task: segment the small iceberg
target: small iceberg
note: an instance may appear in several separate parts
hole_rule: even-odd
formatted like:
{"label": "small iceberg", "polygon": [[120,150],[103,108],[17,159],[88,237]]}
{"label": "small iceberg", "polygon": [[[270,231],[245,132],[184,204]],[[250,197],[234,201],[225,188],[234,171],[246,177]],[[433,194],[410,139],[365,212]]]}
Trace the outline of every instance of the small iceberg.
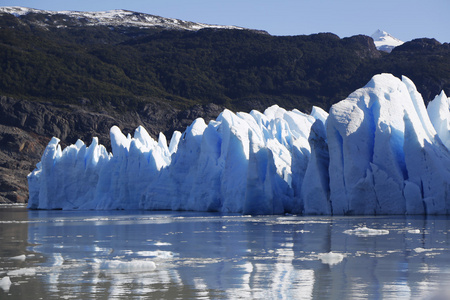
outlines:
{"label": "small iceberg", "polygon": [[10,278],[7,276],[0,279],[0,288],[4,290],[5,292],[9,292],[10,287],[12,283],[11,282]]}
{"label": "small iceberg", "polygon": [[18,256],[10,257],[10,260],[20,261],[24,261],[26,260],[26,256],[24,255],[20,255]]}
{"label": "small iceberg", "polygon": [[112,273],[124,273],[145,272],[152,271],[156,269],[156,265],[153,261],[133,260],[129,261],[111,260],[97,260],[96,262],[98,263],[96,267],[100,270],[105,272]]}
{"label": "small iceberg", "polygon": [[34,276],[36,273],[36,269],[34,268],[22,268],[20,269],[14,270],[7,272],[7,275],[10,276]]}
{"label": "small iceberg", "polygon": [[354,235],[362,237],[375,236],[381,235],[385,235],[389,234],[389,230],[379,229],[373,229],[365,226],[359,228],[351,229],[344,231],[345,234]]}
{"label": "small iceberg", "polygon": [[319,258],[322,262],[323,264],[327,264],[331,266],[334,265],[338,264],[344,260],[345,255],[340,253],[329,252],[327,253],[323,253],[319,254]]}

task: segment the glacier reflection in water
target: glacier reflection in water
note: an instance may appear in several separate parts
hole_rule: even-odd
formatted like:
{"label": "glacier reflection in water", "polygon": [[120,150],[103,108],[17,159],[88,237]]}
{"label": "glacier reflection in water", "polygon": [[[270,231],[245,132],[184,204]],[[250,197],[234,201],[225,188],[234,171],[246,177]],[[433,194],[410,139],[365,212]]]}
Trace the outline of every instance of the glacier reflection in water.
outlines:
{"label": "glacier reflection in water", "polygon": [[340,299],[395,299],[426,298],[444,290],[450,279],[449,242],[450,221],[443,217],[347,217],[247,216],[189,212],[69,211],[34,211],[11,214],[14,209],[0,209],[0,280],[9,276],[11,283],[10,287],[0,287],[0,299],[7,295],[17,299],[32,295],[35,299],[90,298],[119,299],[123,298],[192,299]]}

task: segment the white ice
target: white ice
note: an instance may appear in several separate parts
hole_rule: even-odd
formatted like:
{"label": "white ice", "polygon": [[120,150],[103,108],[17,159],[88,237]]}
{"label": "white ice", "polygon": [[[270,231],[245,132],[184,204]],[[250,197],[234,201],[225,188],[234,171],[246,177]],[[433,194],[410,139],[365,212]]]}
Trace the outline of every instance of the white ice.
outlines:
{"label": "white ice", "polygon": [[10,277],[6,276],[1,279],[0,280],[0,288],[4,290],[2,291],[8,292],[12,283],[10,279]]}
{"label": "white ice", "polygon": [[440,214],[448,214],[450,205],[450,156],[448,151],[439,140],[426,112],[423,101],[411,80],[405,77],[401,80],[389,74],[375,75],[365,87],[354,92],[346,99],[332,106],[327,123],[328,148],[330,155],[329,175],[330,181],[330,199],[333,214]]}
{"label": "white ice", "polygon": [[9,259],[19,261],[24,261],[26,260],[26,256],[24,255],[19,255],[17,256],[12,257]]}
{"label": "white ice", "polygon": [[120,260],[96,260],[95,263],[96,263],[95,267],[104,272],[111,273],[124,273],[145,272],[152,271],[156,269],[156,265],[153,261],[141,260],[122,261]]}
{"label": "white ice", "polygon": [[331,266],[338,264],[343,261],[343,260],[345,257],[345,255],[340,253],[330,252],[326,253],[322,253],[318,255],[319,258],[323,264],[327,264]]}
{"label": "white ice", "polygon": [[389,230],[381,229],[377,229],[369,228],[365,226],[357,228],[354,229],[350,229],[343,232],[346,234],[353,235],[364,237],[372,236],[385,235],[389,234]]}
{"label": "white ice", "polygon": [[434,100],[430,101],[427,107],[427,110],[434,127],[439,137],[446,147],[450,150],[450,98],[447,97],[443,90],[440,95],[436,96]]}
{"label": "white ice", "polygon": [[34,276],[36,273],[36,269],[34,268],[19,268],[21,269],[12,270],[7,272],[8,277],[9,276],[14,276],[12,277],[19,276]]}
{"label": "white ice", "polygon": [[214,211],[250,214],[272,214],[295,213],[328,215],[417,214],[450,214],[450,154],[448,148],[449,100],[443,93],[430,103],[427,109],[413,82],[405,77],[399,79],[389,74],[381,74],[373,77],[369,83],[332,107],[329,114],[314,106],[310,115],[294,110],[288,111],[275,105],[266,109],[263,113],[254,110],[249,113],[224,111],[217,118],[207,124],[199,117],[183,133],[174,132],[169,144],[162,133],[156,142],[141,125],[132,135],[125,135],[114,125],[110,131],[112,153],[108,153],[95,137],[89,147],[81,141],[62,150],[56,137],[51,140],[36,168],[28,177],[30,195],[28,207],[35,209],[132,209]]}

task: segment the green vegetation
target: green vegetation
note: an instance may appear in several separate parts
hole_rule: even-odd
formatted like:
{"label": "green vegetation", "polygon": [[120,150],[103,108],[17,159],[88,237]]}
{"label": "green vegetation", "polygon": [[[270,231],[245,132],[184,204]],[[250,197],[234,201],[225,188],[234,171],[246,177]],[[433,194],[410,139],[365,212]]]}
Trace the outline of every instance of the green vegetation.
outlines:
{"label": "green vegetation", "polygon": [[138,109],[140,103],[151,101],[161,101],[169,103],[174,107],[185,108],[195,104],[216,103],[235,110],[261,109],[275,103],[289,109],[296,108],[308,112],[313,104],[326,109],[363,85],[376,73],[389,72],[397,76],[406,75],[414,81],[428,101],[443,89],[450,94],[450,50],[447,44],[437,44],[430,40],[414,41],[396,49],[390,54],[381,53],[375,49],[370,37],[361,36],[342,39],[332,34],[320,34],[308,36],[273,36],[245,30],[216,30],[206,29],[195,32],[131,28],[111,28],[100,26],[83,27],[47,28],[35,26],[7,14],[0,16],[0,94],[14,97],[74,104],[79,104],[82,100],[94,107],[101,108],[105,103],[120,109]]}

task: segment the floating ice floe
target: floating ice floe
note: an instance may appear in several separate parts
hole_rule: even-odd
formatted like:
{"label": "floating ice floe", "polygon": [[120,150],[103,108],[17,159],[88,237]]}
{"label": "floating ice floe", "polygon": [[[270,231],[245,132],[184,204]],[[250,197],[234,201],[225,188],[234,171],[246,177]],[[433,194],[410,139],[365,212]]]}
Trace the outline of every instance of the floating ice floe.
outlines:
{"label": "floating ice floe", "polygon": [[427,249],[420,247],[416,247],[418,248],[414,248],[414,251],[417,253],[429,252],[436,251],[443,251],[446,249],[442,248],[437,248]]}
{"label": "floating ice floe", "polygon": [[26,255],[17,255],[19,256],[10,257],[10,260],[23,261],[27,260],[26,259]]}
{"label": "floating ice floe", "polygon": [[167,259],[172,258],[174,257],[174,253],[170,251],[166,251],[158,250],[156,251],[138,251],[134,253],[137,255],[147,257],[153,257],[161,259]]}
{"label": "floating ice floe", "polygon": [[345,234],[354,235],[364,237],[370,236],[385,235],[389,234],[389,230],[379,229],[375,229],[369,228],[364,226],[359,228],[351,229],[344,231]]}
{"label": "floating ice floe", "polygon": [[36,269],[34,268],[19,268],[21,269],[12,270],[7,272],[7,275],[10,276],[16,277],[21,276],[34,276],[36,273]]}
{"label": "floating ice floe", "polygon": [[314,106],[310,115],[294,110],[288,111],[275,105],[262,112],[237,113],[225,109],[217,119],[206,124],[202,118],[196,119],[183,133],[175,132],[168,145],[165,135],[160,134],[157,142],[142,127],[138,127],[133,135],[124,135],[116,125],[110,131],[112,154],[94,138],[89,147],[81,141],[62,150],[56,137],[51,140],[35,170],[28,176],[29,190],[29,209],[95,209],[99,210],[122,209],[216,211],[249,214],[281,214],[285,213],[325,215],[444,214],[450,214],[449,100],[443,92],[430,103],[427,111],[422,98],[411,80],[405,77],[399,79],[390,74],[375,75],[368,84],[331,107],[329,114]]}
{"label": "floating ice floe", "polygon": [[123,260],[95,260],[95,265],[94,267],[104,272],[111,273],[126,273],[141,272],[145,272],[152,271],[156,269],[156,265],[153,261],[141,260],[121,261]]}
{"label": "floating ice floe", "polygon": [[319,254],[319,258],[323,264],[327,264],[331,266],[334,265],[338,264],[343,261],[343,260],[345,257],[345,255],[340,253],[330,252],[326,253],[323,253]]}
{"label": "floating ice floe", "polygon": [[6,276],[1,279],[0,280],[0,288],[4,290],[6,292],[8,292],[12,283],[10,279],[10,277]]}

